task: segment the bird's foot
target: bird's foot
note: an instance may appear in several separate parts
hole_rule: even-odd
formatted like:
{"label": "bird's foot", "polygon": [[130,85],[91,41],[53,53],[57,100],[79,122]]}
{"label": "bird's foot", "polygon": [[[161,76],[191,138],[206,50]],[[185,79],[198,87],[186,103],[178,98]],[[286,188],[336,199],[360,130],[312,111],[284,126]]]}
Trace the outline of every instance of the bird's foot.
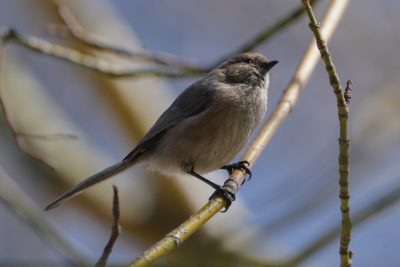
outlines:
{"label": "bird's foot", "polygon": [[224,209],[220,212],[225,212],[228,210],[232,203],[236,198],[235,194],[230,191],[224,187],[222,186],[218,186],[220,187],[217,187],[215,192],[210,196],[209,200],[211,200],[215,195],[219,195],[223,197],[226,201],[226,205]]}
{"label": "bird's foot", "polygon": [[[249,162],[245,160],[246,161],[241,161],[227,165],[221,167],[221,169],[227,170],[230,176],[233,172],[233,171],[237,169],[245,172],[248,176],[247,181],[249,181],[252,177],[252,173],[248,167],[250,164]],[[242,182],[244,183],[246,180],[246,179]]]}
{"label": "bird's foot", "polygon": [[213,198],[216,194],[220,195],[221,196],[225,199],[227,203],[224,210],[221,212],[226,212],[229,208],[232,203],[235,199],[235,194],[224,187],[214,183],[197,173],[192,169],[187,173],[189,174],[200,180],[204,182],[216,190],[210,197],[209,199]]}

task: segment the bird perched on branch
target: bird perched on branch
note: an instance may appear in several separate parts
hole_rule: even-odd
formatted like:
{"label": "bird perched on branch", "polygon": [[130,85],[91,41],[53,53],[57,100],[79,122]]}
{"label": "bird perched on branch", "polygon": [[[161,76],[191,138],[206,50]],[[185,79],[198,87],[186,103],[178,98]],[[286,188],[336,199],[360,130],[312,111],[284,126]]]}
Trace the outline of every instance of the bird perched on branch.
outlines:
{"label": "bird perched on branch", "polygon": [[184,90],[160,117],[136,146],[123,160],[87,178],[67,191],[45,208],[49,210],[58,206],[68,199],[88,188],[132,166],[141,165],[164,174],[184,173],[189,174],[205,182],[212,187],[227,200],[227,208],[235,198],[234,194],[205,178],[201,175],[217,169],[225,169],[230,173],[236,169],[240,169],[251,175],[247,161],[230,164],[231,160],[239,153],[246,144],[250,136],[260,123],[265,115],[267,107],[267,97],[269,82],[269,71],[278,61],[268,61],[266,57],[257,53],[244,53],[232,57],[213,69],[203,78],[197,81]]}

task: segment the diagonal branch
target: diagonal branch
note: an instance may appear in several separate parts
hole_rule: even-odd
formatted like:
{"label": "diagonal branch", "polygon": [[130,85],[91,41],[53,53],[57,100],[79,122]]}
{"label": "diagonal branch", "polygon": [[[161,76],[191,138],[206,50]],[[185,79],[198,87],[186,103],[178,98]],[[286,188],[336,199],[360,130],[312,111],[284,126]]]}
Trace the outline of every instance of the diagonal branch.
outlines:
{"label": "diagonal branch", "polygon": [[51,247],[61,254],[66,261],[75,266],[87,266],[88,260],[87,255],[84,255],[68,237],[59,230],[43,213],[43,210],[36,204],[34,200],[30,198],[14,180],[0,167],[0,202],[15,215],[29,226],[42,239]]}
{"label": "diagonal branch", "polygon": [[315,16],[309,0],[302,0],[302,2],[306,11],[310,21],[309,26],[315,37],[317,45],[329,76],[329,81],[337,100],[338,115],[340,132],[339,135],[339,179],[340,191],[339,195],[340,201],[340,206],[342,221],[342,226],[340,238],[340,246],[339,250],[341,266],[344,267],[350,267],[351,263],[352,253],[349,248],[351,237],[352,221],[351,223],[349,200],[350,196],[348,184],[349,184],[349,144],[350,144],[349,137],[348,123],[349,113],[349,105],[351,94],[351,81],[347,82],[346,90],[342,91],[339,78],[326,42],[321,33],[319,24]]}
{"label": "diagonal branch", "polygon": [[[156,53],[149,51],[143,51],[133,52],[121,47],[117,47],[110,44],[98,36],[86,32],[66,6],[57,6],[60,17],[64,22],[69,33],[76,39],[89,46],[109,52],[127,59],[135,60],[140,59],[144,59],[158,64],[158,66],[149,68],[121,66],[104,59],[92,56],[70,48],[58,44],[52,43],[36,37],[19,33],[15,29],[7,28],[1,30],[1,42],[11,41],[21,45],[33,51],[38,52],[67,61],[112,77],[119,78],[146,76],[174,78],[178,78],[196,76],[202,75],[220,63],[220,60],[207,67],[202,67],[180,58],[167,54]],[[230,55],[252,50],[268,40],[273,36],[296,21],[304,13],[302,9],[296,9],[292,13],[280,20],[275,24],[268,27],[242,47]],[[320,1],[318,0],[311,0],[314,2]]]}
{"label": "diagonal branch", "polygon": [[[354,213],[352,221],[354,225],[358,225],[359,226],[367,220],[376,215],[392,207],[397,204],[400,198],[400,186],[396,186],[398,187],[391,188],[391,190],[369,203],[364,207]],[[277,265],[281,267],[290,266],[298,266],[306,260],[317,252],[323,249],[339,236],[341,233],[342,228],[341,225],[338,225],[329,230],[308,246],[302,252],[283,264]]]}
{"label": "diagonal branch", "polygon": [[[295,22],[303,16],[305,12],[301,5],[293,11],[291,13],[279,20],[273,25],[266,28],[258,35],[253,39],[247,42],[234,53],[235,54],[252,51],[275,35]],[[311,4],[315,4],[320,0],[311,0]]]}
{"label": "diagonal branch", "polygon": [[[319,54],[315,42],[312,42],[305,53],[289,85],[284,92],[278,105],[263,127],[261,131],[248,149],[243,158],[249,162],[251,167],[253,165],[278,128],[293,108],[296,103],[300,93],[309,78],[319,59]],[[215,196],[197,212],[179,226],[173,230],[163,238],[152,246],[134,261],[131,263],[130,267],[139,267],[148,266],[161,257],[174,250],[194,233],[225,206],[225,200],[221,197]],[[326,13],[322,29],[322,34],[326,40],[330,39],[347,5],[348,0],[337,0],[331,2]],[[229,190],[236,193],[245,178],[245,174],[240,171],[235,171],[230,178],[226,181],[224,186]]]}
{"label": "diagonal branch", "polygon": [[[149,51],[138,51],[134,52],[124,48],[112,45],[104,39],[99,36],[89,33],[83,28],[70,10],[66,6],[58,5],[57,8],[59,16],[63,21],[66,27],[66,31],[70,33],[74,38],[91,47],[113,53],[126,59],[126,58],[134,60],[143,59],[159,64],[178,68],[196,74],[207,72],[228,58],[236,54],[252,51],[262,44],[266,42],[278,33],[291,25],[304,15],[304,9],[300,6],[271,26],[269,25],[257,35],[235,51],[212,64],[207,68],[201,67],[186,60],[178,58],[172,55],[164,53],[162,54]],[[318,2],[320,0],[311,0],[313,4]],[[65,35],[65,31],[61,32]]]}
{"label": "diagonal branch", "polygon": [[[63,254],[67,261],[75,265],[82,266],[86,266],[88,262],[86,256],[79,251],[69,240],[66,236],[62,234],[57,227],[42,214],[43,212],[41,208],[36,205],[34,200],[30,199],[28,196],[14,180],[0,167],[0,201],[13,213],[21,219],[43,239],[51,246]],[[10,130],[15,137],[20,147],[19,139],[20,133],[17,132],[13,126],[1,97],[2,86],[4,82],[2,78],[2,72],[5,54],[5,39],[2,37],[8,33],[0,31],[0,112],[9,126]],[[28,154],[31,156],[47,165],[41,158],[36,157],[32,154]],[[34,135],[39,138],[45,136]]]}
{"label": "diagonal branch", "polygon": [[[26,138],[40,140],[44,140],[48,141],[52,140],[69,139],[77,139],[78,137],[74,135],[70,134],[63,133],[41,134],[35,134],[23,132],[18,131],[17,127],[15,127],[15,124],[11,118],[9,113],[3,100],[3,90],[2,85],[4,84],[3,79],[0,79],[0,111],[9,127],[8,127],[15,139],[19,148],[30,156],[34,159],[42,163],[51,169],[54,169],[38,155],[33,152],[28,150],[23,146],[22,142],[22,138]],[[9,29],[4,29],[1,31],[0,29],[0,76],[2,76],[2,71],[4,62],[5,54],[5,44],[10,33]]]}
{"label": "diagonal branch", "polygon": [[166,67],[146,68],[121,66],[100,58],[92,56],[64,46],[49,42],[33,36],[22,34],[11,28],[4,28],[6,29],[1,29],[0,36],[2,43],[6,43],[11,41],[21,45],[35,52],[40,52],[40,53],[67,61],[112,77],[118,77],[122,78],[127,77],[150,76],[157,76],[175,78],[180,77],[201,75],[198,71],[174,69]]}
{"label": "diagonal branch", "polygon": [[114,45],[109,42],[100,36],[95,35],[86,31],[80,24],[76,18],[67,6],[59,4],[57,4],[57,10],[60,17],[61,18],[70,34],[76,39],[93,48],[103,50],[112,53],[125,59],[136,60],[140,59],[149,61],[158,64],[183,69],[190,71],[202,73],[207,71],[194,63],[190,63],[188,59],[181,59],[168,53],[157,53],[145,50],[139,51],[131,51],[125,48]]}

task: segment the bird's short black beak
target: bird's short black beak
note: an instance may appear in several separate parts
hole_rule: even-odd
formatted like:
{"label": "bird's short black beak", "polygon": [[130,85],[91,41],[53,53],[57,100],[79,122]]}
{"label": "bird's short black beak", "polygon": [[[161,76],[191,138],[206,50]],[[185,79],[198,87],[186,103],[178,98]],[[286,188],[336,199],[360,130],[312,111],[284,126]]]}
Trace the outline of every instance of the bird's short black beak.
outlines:
{"label": "bird's short black beak", "polygon": [[275,66],[279,61],[271,61],[264,63],[262,66],[262,68],[264,72],[268,72],[271,68]]}

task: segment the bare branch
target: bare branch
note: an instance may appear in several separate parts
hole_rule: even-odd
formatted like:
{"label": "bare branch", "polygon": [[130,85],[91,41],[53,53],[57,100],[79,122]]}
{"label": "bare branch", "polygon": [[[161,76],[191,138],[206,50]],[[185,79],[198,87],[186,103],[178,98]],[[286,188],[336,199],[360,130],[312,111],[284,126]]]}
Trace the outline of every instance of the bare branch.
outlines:
{"label": "bare branch", "polygon": [[71,243],[67,237],[63,234],[59,230],[43,213],[43,211],[20,187],[1,167],[0,169],[0,201],[14,214],[21,219],[43,239],[47,243],[54,248],[66,258],[68,262],[72,263],[77,266],[87,266],[87,257],[80,251],[76,249],[75,245]]}
{"label": "bare branch", "polygon": [[[17,137],[22,137],[32,139],[47,141],[62,140],[68,139],[70,140],[74,140],[78,139],[78,136],[73,134],[62,133],[44,134],[37,134],[27,133],[16,131],[15,133]],[[0,98],[1,100],[1,96]]]}
{"label": "bare branch", "polygon": [[113,222],[111,230],[111,234],[109,239],[106,245],[100,258],[97,262],[95,266],[96,267],[105,267],[107,263],[108,258],[112,251],[112,249],[121,231],[121,229],[119,225],[120,212],[119,205],[118,188],[117,187],[113,185],[113,209],[112,207]]}
{"label": "bare branch", "polygon": [[[21,137],[26,137],[28,134],[18,132],[12,120],[11,120],[2,97],[3,91],[2,85],[4,84],[2,80],[2,73],[4,61],[5,51],[5,44],[10,33],[10,29],[0,29],[0,110],[4,117],[5,121],[8,125],[10,130],[16,141],[19,149],[34,159],[40,162],[52,170],[54,168],[51,166],[38,155],[32,152],[25,149],[21,142]],[[37,134],[36,137],[40,137]]]}
{"label": "bare branch", "polygon": [[[275,23],[274,25],[266,27],[261,33],[238,49],[234,54],[252,51],[262,44],[266,42],[272,37],[283,30],[291,25],[299,19],[305,14],[304,9],[300,6],[294,10],[289,14],[284,17],[280,20]],[[312,0],[311,3],[314,4],[320,0]]]}
{"label": "bare branch", "polygon": [[302,0],[302,2],[306,11],[310,21],[309,26],[315,37],[317,45],[326,68],[329,78],[330,84],[336,97],[339,121],[339,175],[340,175],[339,182],[340,189],[339,196],[341,202],[340,207],[342,218],[342,226],[340,240],[340,248],[339,248],[341,267],[350,267],[352,263],[351,264],[352,253],[349,248],[351,237],[352,224],[350,216],[350,208],[349,201],[350,197],[349,186],[349,164],[350,156],[349,147],[350,143],[349,138],[348,123],[349,111],[348,104],[350,100],[351,82],[347,84],[347,89],[343,92],[341,88],[339,77],[338,75],[326,42],[321,33],[319,24],[315,16],[309,0]]}
{"label": "bare branch", "polygon": [[173,69],[167,67],[147,68],[147,69],[139,67],[124,67],[110,62],[106,60],[88,55],[67,47],[46,41],[42,39],[32,36],[20,34],[20,33],[13,29],[8,28],[2,30],[0,34],[1,42],[5,43],[11,41],[19,44],[33,51],[57,58],[62,59],[67,61],[112,77],[127,77],[150,76],[168,77],[173,78],[189,76],[196,76],[201,74],[198,71]]}
{"label": "bare branch", "polygon": [[144,50],[135,52],[129,50],[112,44],[105,39],[88,32],[80,25],[77,19],[67,7],[63,5],[59,5],[57,9],[60,17],[73,37],[85,44],[90,46],[93,48],[107,51],[113,53],[126,59],[136,60],[140,59],[145,60],[162,65],[164,65],[181,69],[185,69],[189,71],[202,73],[206,71],[197,64],[191,63],[186,59],[181,59],[170,54],[162,53],[156,53]]}

